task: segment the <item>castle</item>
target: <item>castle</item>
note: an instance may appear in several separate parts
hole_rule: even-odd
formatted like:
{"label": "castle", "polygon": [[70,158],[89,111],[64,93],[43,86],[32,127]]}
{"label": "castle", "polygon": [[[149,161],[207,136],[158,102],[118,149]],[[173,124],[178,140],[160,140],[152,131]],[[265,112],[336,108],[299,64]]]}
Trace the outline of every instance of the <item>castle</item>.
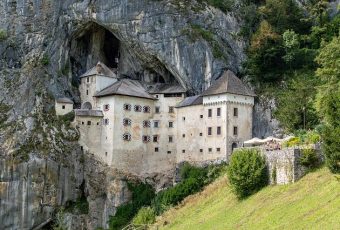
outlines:
{"label": "castle", "polygon": [[[119,78],[113,70],[99,62],[96,66],[80,76],[80,85],[81,109],[75,109],[75,124],[80,132],[79,144],[84,151],[95,155],[98,159],[114,168],[139,175],[160,172],[173,169],[179,163],[185,161],[196,163],[201,163],[213,161],[228,161],[233,149],[252,137],[252,122],[254,99],[254,94],[231,71],[227,71],[200,95],[186,97],[186,89],[177,84],[159,83],[147,83],[142,81],[125,78]],[[64,114],[71,111],[69,100],[62,99],[56,102],[57,114]]]}

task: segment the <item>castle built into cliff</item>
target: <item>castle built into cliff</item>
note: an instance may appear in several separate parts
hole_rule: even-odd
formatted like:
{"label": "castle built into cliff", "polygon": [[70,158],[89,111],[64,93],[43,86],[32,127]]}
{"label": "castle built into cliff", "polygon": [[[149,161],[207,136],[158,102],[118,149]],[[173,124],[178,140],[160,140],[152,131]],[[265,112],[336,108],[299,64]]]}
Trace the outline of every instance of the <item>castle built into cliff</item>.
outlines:
{"label": "castle built into cliff", "polygon": [[[83,151],[95,155],[98,159],[114,168],[136,174],[142,174],[155,173],[173,169],[178,163],[186,161],[193,163],[201,163],[217,161],[228,161],[233,149],[252,137],[252,122],[254,99],[254,93],[250,90],[230,71],[225,72],[200,95],[186,97],[186,89],[178,84],[160,83],[151,83],[125,78],[119,78],[113,70],[99,62],[96,66],[89,70],[81,76],[80,86],[81,108],[75,110],[75,124],[80,132],[79,143]],[[57,114],[62,115],[73,110],[70,100],[65,99],[56,100],[56,108]]]}

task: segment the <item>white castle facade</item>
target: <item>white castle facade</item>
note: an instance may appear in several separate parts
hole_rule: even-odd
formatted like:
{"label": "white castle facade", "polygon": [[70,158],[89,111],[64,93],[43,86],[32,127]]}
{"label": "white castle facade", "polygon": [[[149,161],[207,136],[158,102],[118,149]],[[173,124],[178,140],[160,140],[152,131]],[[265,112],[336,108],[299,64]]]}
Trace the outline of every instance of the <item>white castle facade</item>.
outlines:
{"label": "white castle facade", "polygon": [[[74,125],[79,129],[80,133],[79,143],[83,151],[92,154],[105,163],[117,169],[138,175],[156,173],[173,169],[179,163],[185,161],[193,163],[200,163],[219,160],[228,161],[233,149],[252,137],[252,122],[254,99],[254,95],[231,71],[227,71],[206,90],[200,95],[186,98],[186,91],[182,86],[174,84],[158,83],[152,84],[125,78],[118,78],[116,74],[102,63],[99,63],[94,67],[81,76],[80,90],[81,104],[81,109],[76,109]],[[63,99],[56,102],[57,114],[63,115],[70,110],[70,101]]]}

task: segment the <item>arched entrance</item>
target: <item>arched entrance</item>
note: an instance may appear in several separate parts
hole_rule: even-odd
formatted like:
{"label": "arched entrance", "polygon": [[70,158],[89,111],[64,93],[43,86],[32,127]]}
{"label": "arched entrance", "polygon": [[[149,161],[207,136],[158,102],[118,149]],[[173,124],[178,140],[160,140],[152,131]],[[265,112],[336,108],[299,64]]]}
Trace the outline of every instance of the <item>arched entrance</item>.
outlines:
{"label": "arched entrance", "polygon": [[233,142],[231,147],[232,149],[232,153],[236,147],[237,149],[237,143]]}
{"label": "arched entrance", "polygon": [[86,109],[91,110],[92,108],[92,106],[90,102],[86,102],[82,104],[84,105],[81,106],[81,109]]}

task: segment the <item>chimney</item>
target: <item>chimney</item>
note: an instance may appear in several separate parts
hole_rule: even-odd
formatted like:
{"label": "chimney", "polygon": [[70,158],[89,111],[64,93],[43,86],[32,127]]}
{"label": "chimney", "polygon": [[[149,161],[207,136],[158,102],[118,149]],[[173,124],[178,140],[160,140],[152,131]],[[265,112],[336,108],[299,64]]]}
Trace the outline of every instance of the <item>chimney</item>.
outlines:
{"label": "chimney", "polygon": [[100,74],[102,73],[103,69],[101,64],[99,62],[96,66],[97,73]]}

